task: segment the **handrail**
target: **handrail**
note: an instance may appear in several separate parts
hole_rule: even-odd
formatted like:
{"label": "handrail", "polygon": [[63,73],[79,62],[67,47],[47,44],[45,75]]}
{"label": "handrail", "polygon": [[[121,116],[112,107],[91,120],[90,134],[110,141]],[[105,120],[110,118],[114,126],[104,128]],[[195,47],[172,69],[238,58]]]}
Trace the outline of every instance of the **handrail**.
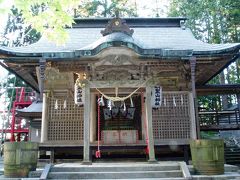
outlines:
{"label": "handrail", "polygon": [[46,164],[42,173],[39,179],[42,180],[46,180],[51,169],[52,165],[53,164]]}

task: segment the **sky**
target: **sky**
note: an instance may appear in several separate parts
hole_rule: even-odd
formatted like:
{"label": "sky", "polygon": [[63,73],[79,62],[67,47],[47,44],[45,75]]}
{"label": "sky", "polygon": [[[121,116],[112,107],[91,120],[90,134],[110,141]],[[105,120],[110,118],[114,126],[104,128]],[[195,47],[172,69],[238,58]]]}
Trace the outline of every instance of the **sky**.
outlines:
{"label": "sky", "polygon": [[158,9],[158,14],[159,12],[160,17],[166,17],[167,13],[167,11],[169,4],[169,0],[136,0],[137,4],[137,9],[139,16],[144,17],[152,17],[156,15],[153,13],[153,9]]}

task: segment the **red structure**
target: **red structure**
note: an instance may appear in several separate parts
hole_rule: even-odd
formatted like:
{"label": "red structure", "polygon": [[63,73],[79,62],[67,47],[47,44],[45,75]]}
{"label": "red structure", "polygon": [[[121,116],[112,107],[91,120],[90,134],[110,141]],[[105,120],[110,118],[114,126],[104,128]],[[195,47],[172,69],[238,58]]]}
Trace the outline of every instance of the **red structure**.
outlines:
{"label": "red structure", "polygon": [[24,140],[28,140],[27,139],[29,131],[28,125],[27,127],[23,127],[22,122],[22,118],[16,116],[16,109],[22,109],[27,107],[32,104],[32,102],[33,92],[26,92],[26,89],[23,87],[19,88],[16,88],[16,94],[15,101],[12,102],[12,107],[11,111],[10,111],[12,115],[12,119],[10,125],[10,127],[8,127],[0,131],[0,132],[2,131],[5,133],[10,133],[11,135],[10,141],[12,142],[16,141],[15,136],[16,134],[17,136],[17,141],[21,141],[21,135],[24,134],[25,134],[26,139]]}

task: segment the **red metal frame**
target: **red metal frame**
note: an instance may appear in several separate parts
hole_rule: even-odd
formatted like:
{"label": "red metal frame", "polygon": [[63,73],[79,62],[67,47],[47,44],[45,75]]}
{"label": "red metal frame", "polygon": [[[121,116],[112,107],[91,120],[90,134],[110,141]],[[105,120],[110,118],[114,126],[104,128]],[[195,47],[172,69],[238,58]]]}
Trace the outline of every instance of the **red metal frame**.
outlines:
{"label": "red metal frame", "polygon": [[22,88],[16,88],[16,97],[14,102],[13,102],[11,111],[12,115],[11,127],[1,130],[0,131],[1,133],[2,131],[5,133],[11,133],[11,136],[10,141],[12,142],[16,141],[15,138],[15,134],[17,134],[17,141],[20,141],[21,139],[21,134],[28,134],[29,132],[28,126],[27,128],[22,128],[21,126],[22,122],[22,118],[20,117],[16,117],[16,109],[21,109],[27,107],[32,104],[32,101],[30,97],[34,96],[33,95],[33,93],[29,94],[26,92],[24,87],[20,87]]}

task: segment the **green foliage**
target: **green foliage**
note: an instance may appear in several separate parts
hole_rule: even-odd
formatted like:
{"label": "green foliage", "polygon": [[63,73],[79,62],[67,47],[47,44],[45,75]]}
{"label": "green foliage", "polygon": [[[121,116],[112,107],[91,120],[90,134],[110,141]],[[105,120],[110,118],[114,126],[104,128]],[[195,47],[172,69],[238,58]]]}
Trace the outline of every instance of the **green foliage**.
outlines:
{"label": "green foliage", "polygon": [[[192,31],[196,38],[209,43],[219,43],[238,42],[240,39],[240,2],[233,0],[217,0],[213,1],[205,0],[171,0],[169,12],[168,16],[184,16],[188,18],[187,25]],[[217,95],[215,96],[210,96],[198,97],[199,107],[209,111],[221,110],[230,106],[232,102],[233,96],[221,96]],[[226,69],[207,83],[211,84],[229,84],[240,83],[240,59],[233,63]]]}
{"label": "green foliage", "polygon": [[219,135],[218,132],[213,131],[209,131],[205,132],[206,131],[201,131],[200,134],[201,139],[219,139]]}
{"label": "green foliage", "polygon": [[6,46],[11,46],[9,47],[16,46],[23,46],[34,43],[35,42],[40,38],[40,33],[37,33],[36,30],[31,28],[31,26],[25,26],[23,20],[22,15],[19,11],[19,10],[14,7],[12,8],[11,9],[11,14],[9,14],[7,23],[4,34],[4,39],[2,44]]}
{"label": "green foliage", "polygon": [[188,22],[188,26],[192,29],[194,34],[197,38],[210,43],[218,43],[235,42],[239,42],[240,33],[238,29],[240,26],[240,3],[234,0],[218,0],[214,1],[204,0],[171,0],[169,14],[169,16],[185,16],[189,18]]}
{"label": "green foliage", "polygon": [[[14,101],[16,100],[16,91],[15,87],[26,87],[30,88],[29,87],[24,81],[22,81],[19,77],[15,77],[15,75],[9,75],[8,77],[3,84],[4,85],[2,86],[7,88],[6,94],[7,92],[7,96],[10,101],[11,97],[13,102]],[[14,79],[16,78],[16,80]]]}
{"label": "green foliage", "polygon": [[[21,15],[21,20],[24,20],[24,24],[28,27],[27,32],[36,33],[35,30],[42,35],[47,37],[51,41],[53,41],[58,44],[64,44],[68,37],[65,27],[71,27],[74,22],[73,20],[74,12],[77,17],[113,17],[115,13],[118,9],[122,16],[136,16],[136,7],[133,1],[123,0],[84,0],[86,1],[73,0],[14,0],[14,6],[19,12],[17,13]],[[7,1],[8,0],[0,0],[0,4]],[[6,11],[8,9],[1,9],[0,7],[0,12]],[[11,14],[14,16],[14,13]]]}
{"label": "green foliage", "polygon": [[[21,9],[21,10],[25,23],[30,25],[44,36],[47,36],[50,40],[54,41],[58,44],[63,44],[68,36],[67,32],[64,29],[66,26],[71,27],[74,22],[73,19],[71,12],[73,12],[73,8],[77,6],[78,0],[23,0],[15,0],[15,4],[17,8]],[[38,7],[43,7],[37,12],[33,12],[32,9],[37,6]]]}
{"label": "green foliage", "polygon": [[220,111],[222,108],[221,101],[221,97],[218,95],[207,95],[209,96],[204,96],[198,97],[198,104],[201,109],[201,110],[210,111]]}
{"label": "green foliage", "polygon": [[136,7],[133,1],[125,0],[110,0],[112,1],[104,0],[84,0],[86,1],[82,1],[75,13],[75,16],[78,17],[111,17],[115,16],[116,11],[119,11],[121,15],[121,16],[128,17],[132,17],[137,16]]}
{"label": "green foliage", "polygon": [[[68,36],[67,32],[64,29],[66,26],[71,27],[73,22],[73,9],[79,4],[79,0],[15,0],[14,5],[20,12],[24,21],[24,24],[32,29],[34,29],[42,35],[48,37],[48,39],[57,43],[58,44],[63,44],[66,40]],[[0,3],[6,2],[8,0],[1,0]]]}

